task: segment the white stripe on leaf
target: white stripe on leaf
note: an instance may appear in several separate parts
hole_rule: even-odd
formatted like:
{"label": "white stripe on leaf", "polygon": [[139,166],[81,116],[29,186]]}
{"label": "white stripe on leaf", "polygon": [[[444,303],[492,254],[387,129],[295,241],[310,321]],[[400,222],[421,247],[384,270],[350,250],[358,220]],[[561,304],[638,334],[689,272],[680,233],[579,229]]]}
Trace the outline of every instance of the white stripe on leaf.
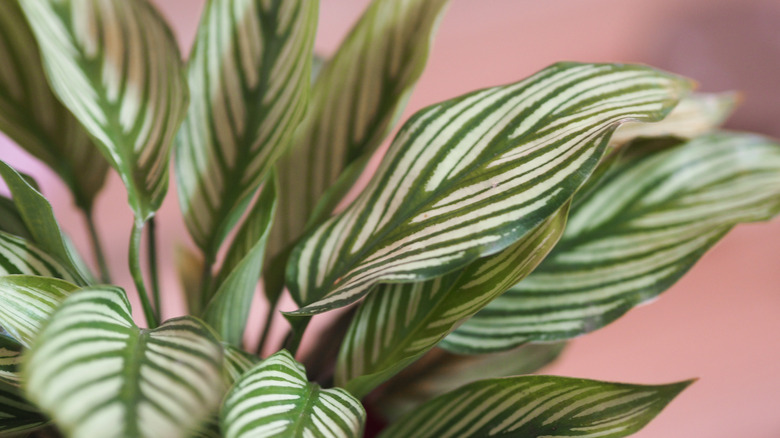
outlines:
{"label": "white stripe on leaf", "polygon": [[656,148],[658,140],[647,140],[630,145],[625,154],[604,177],[596,188],[579,198],[561,242],[531,275],[490,304],[442,342],[443,347],[456,352],[468,352],[505,350],[529,341],[565,339],[595,330],[611,322],[636,305],[654,298],[673,284],[736,223],[766,220],[780,212],[780,145],[760,136],[717,132],[671,147]]}
{"label": "white stripe on leaf", "polygon": [[[689,89],[688,81],[644,67],[625,65],[561,63],[552,66],[519,83],[477,92],[424,109],[409,120],[396,138],[366,190],[346,211],[332,218],[308,235],[294,250],[287,273],[288,284],[298,304],[305,305],[297,314],[313,314],[348,304],[364,296],[376,283],[421,281],[460,268],[479,257],[496,253],[518,240],[565,204],[597,165],[611,132],[626,120],[652,121],[662,119]],[[460,167],[461,157],[452,155],[455,150],[468,150],[468,164]],[[427,185],[435,174],[446,175],[435,189]],[[489,106],[479,106],[487,92],[496,100]]]}

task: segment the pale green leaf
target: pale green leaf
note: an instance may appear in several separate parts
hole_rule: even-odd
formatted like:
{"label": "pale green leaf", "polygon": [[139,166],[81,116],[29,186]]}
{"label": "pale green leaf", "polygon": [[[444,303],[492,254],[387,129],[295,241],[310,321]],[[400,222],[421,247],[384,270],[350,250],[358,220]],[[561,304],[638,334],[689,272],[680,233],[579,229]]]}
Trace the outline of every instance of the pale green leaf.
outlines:
{"label": "pale green leaf", "polygon": [[31,236],[36,247],[55,259],[69,271],[78,284],[82,285],[88,283],[91,279],[91,275],[83,268],[84,264],[72,248],[61,230],[55,217],[51,206],[42,194],[38,191],[21,175],[4,162],[0,160],[0,174],[10,189],[16,209],[23,221],[27,230]]}
{"label": "pale green leaf", "polygon": [[380,434],[380,438],[443,438],[456,437],[460,438],[496,436],[501,437],[585,437],[616,438],[628,436],[640,430],[691,382],[652,386],[623,384],[550,376],[524,376],[484,380],[467,385],[433,400],[403,417]]}
{"label": "pale green leaf", "polygon": [[381,383],[422,356],[463,322],[534,270],[555,245],[563,232],[569,208],[565,207],[538,227],[505,250],[495,255],[479,259],[463,269],[423,283],[382,284],[361,305],[342,344],[335,374],[335,385],[343,387],[361,399]]}
{"label": "pale green leaf", "polygon": [[24,432],[29,432],[42,427],[46,425],[49,421],[46,417],[41,414],[35,406],[25,399],[20,390],[16,385],[0,380],[0,434],[6,436]]}
{"label": "pale green leaf", "polygon": [[6,332],[23,346],[29,348],[43,325],[66,297],[77,288],[75,285],[59,279],[20,275],[0,276],[0,324]]}
{"label": "pale green leaf", "polygon": [[497,299],[448,337],[441,345],[453,351],[490,351],[503,350],[530,341],[567,339],[595,330],[613,321],[636,305],[654,298],[672,285],[711,247],[737,223],[765,220],[780,212],[780,145],[759,136],[734,133],[714,133],[700,137],[678,146],[651,153],[629,149],[628,154],[605,178],[601,185],[578,203],[560,243],[534,273]]}
{"label": "pale green leaf", "polygon": [[197,315],[202,314],[202,308],[203,308],[201,295],[204,291],[201,284],[204,266],[204,262],[202,256],[197,252],[181,245],[176,247],[174,257],[177,275],[186,303],[188,314]]}
{"label": "pale green leaf", "polygon": [[25,240],[0,231],[0,276],[13,275],[31,275],[44,277],[59,278],[67,281],[73,283],[77,282],[66,267],[35,245]]}
{"label": "pale green leaf", "polygon": [[75,203],[86,211],[90,211],[95,197],[103,185],[108,168],[106,160],[100,155],[86,132],[68,110],[61,104],[50,90],[38,52],[38,46],[21,10],[18,0],[5,0],[0,3],[0,92],[0,129],[20,146],[52,168],[69,187],[74,196]]}
{"label": "pale green leaf", "polygon": [[128,191],[129,202],[138,221],[145,221],[158,209],[167,189],[170,146],[187,107],[188,95],[182,64],[176,43],[167,25],[157,11],[145,0],[40,0],[20,2],[39,45],[44,67],[54,93],[84,127],[109,162],[118,172]]}
{"label": "pale green leaf", "polygon": [[689,89],[689,81],[645,67],[628,65],[559,63],[517,83],[478,91],[422,110],[409,120],[396,138],[368,187],[351,206],[313,231],[294,249],[287,272],[287,283],[297,303],[306,305],[295,314],[314,314],[354,302],[379,283],[424,281],[458,269],[481,257],[497,253],[520,239],[564,205],[584,182],[600,160],[612,131],[627,120],[652,121],[662,119]]}
{"label": "pale green leaf", "polygon": [[291,151],[279,161],[280,191],[280,204],[269,244],[270,265],[266,273],[266,289],[274,295],[281,291],[285,264],[290,247],[303,233],[308,220],[325,219],[360,174],[371,156],[395,124],[425,66],[436,27],[442,16],[447,0],[375,0],[369,6],[334,55],[323,66],[314,84],[310,109],[295,137]]}
{"label": "pale green leaf", "polygon": [[397,420],[399,416],[412,411],[428,400],[456,389],[461,386],[481,379],[512,376],[534,373],[557,359],[564,347],[565,343],[552,343],[548,344],[531,344],[506,352],[482,355],[457,355],[438,348],[432,350],[412,365],[394,377],[381,387],[381,392],[375,404],[385,418],[391,421]]}
{"label": "pale green leaf", "polygon": [[218,289],[204,311],[204,320],[214,328],[224,341],[239,347],[243,340],[244,331],[249,317],[249,312],[262,270],[265,247],[276,205],[276,179],[272,176],[263,188],[261,193],[235,237],[229,249],[217,280]]}
{"label": "pale green leaf", "polygon": [[192,95],[192,102],[185,121],[177,137],[175,162],[180,203],[190,234],[209,259],[214,257],[221,243],[241,216],[252,196],[278,158],[289,145],[294,130],[304,116],[309,97],[313,42],[316,31],[318,4],[317,0],[249,1],[209,0],[206,6],[190,60],[188,77]]}
{"label": "pale green leaf", "polygon": [[738,101],[736,93],[693,93],[680,101],[670,114],[661,121],[654,123],[627,123],[618,128],[610,140],[610,146],[615,147],[625,144],[632,140],[642,137],[674,137],[682,139],[691,139],[697,136],[710,132],[720,126],[733,111]]}
{"label": "pale green leaf", "polygon": [[238,380],[225,399],[220,416],[221,431],[226,438],[263,437],[360,437],[364,428],[365,412],[360,402],[341,388],[322,389],[316,384],[307,382],[304,368],[286,351],[280,351],[253,368]]}
{"label": "pale green leaf", "polygon": [[153,330],[140,329],[133,323],[127,298],[121,289],[106,286],[78,290],[65,300],[41,332],[25,360],[22,375],[27,395],[46,413],[50,415],[64,434],[73,438],[187,437],[216,409],[224,390],[222,374],[223,349],[211,331],[197,319],[185,317],[170,320]]}

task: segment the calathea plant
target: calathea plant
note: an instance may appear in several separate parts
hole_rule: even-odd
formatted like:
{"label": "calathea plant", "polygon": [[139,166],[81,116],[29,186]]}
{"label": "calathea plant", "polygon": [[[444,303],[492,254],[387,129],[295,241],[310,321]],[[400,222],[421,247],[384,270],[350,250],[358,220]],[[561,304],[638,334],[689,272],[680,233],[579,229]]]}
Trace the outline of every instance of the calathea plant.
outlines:
{"label": "calathea plant", "polygon": [[[319,4],[314,0],[208,0],[193,49],[185,66],[168,26],[147,0],[0,0],[0,130],[60,175],[94,232],[93,203],[109,170],[121,176],[135,220],[130,236],[129,267],[142,303],[145,326],[137,324],[124,289],[112,285],[96,232],[91,233],[100,275],[93,274],[59,226],[51,207],[33,180],[2,161],[0,173],[12,196],[0,198],[0,430],[4,435],[91,437],[160,437],[359,436],[366,432],[366,410],[389,421],[381,437],[582,436],[623,437],[640,429],[691,382],[650,386],[612,383],[530,374],[559,355],[565,340],[605,326],[636,305],[663,292],[736,223],[769,219],[780,210],[780,145],[761,136],[717,130],[734,105],[731,94],[694,94],[688,79],[637,65],[559,63],[516,83],[484,89],[425,108],[404,123],[368,186],[346,209],[334,215],[334,209],[393,126],[425,64],[431,38],[447,0],[374,0],[333,57],[321,61],[312,52]],[[167,191],[171,153],[183,217],[197,249],[180,258],[189,315],[162,322],[157,274],[154,215]],[[300,307],[285,314],[291,328],[283,350],[264,358],[265,333],[258,346],[243,343],[255,288],[262,277],[270,318],[285,287]],[[312,351],[299,355],[298,347],[311,316],[355,304],[337,316]],[[148,253],[142,258],[141,239],[146,232]],[[148,281],[144,280],[142,259],[148,260]]]}

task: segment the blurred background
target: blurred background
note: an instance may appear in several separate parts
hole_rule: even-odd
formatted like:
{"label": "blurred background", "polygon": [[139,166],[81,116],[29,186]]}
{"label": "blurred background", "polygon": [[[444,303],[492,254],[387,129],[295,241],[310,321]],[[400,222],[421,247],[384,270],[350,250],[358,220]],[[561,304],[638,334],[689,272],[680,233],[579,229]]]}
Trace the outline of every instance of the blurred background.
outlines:
{"label": "blurred background", "polygon": [[[453,0],[438,32],[429,62],[402,120],[419,108],[475,89],[519,80],[556,61],[627,62],[648,64],[697,79],[703,91],[741,90],[744,102],[727,126],[732,129],[749,130],[780,138],[780,1],[774,0],[553,0]],[[698,377],[699,381],[683,393],[657,419],[635,436],[642,438],[780,437],[780,294],[780,219],[771,223],[739,226],[707,254],[688,275],[653,304],[636,309],[609,326],[574,341],[558,362],[546,369],[544,373],[636,383],[663,383]],[[120,179],[112,175],[97,202],[98,227],[105,240],[114,278],[129,291],[134,290],[126,266],[127,245],[132,217]],[[23,171],[36,176],[64,228],[73,236],[85,254],[89,252],[83,222],[64,186],[45,168],[0,135],[0,157]],[[183,312],[173,264],[175,245],[191,245],[179,213],[173,185],[159,216],[161,260],[170,262],[162,270],[166,318]],[[322,0],[316,48],[320,54],[331,54],[369,0]],[[185,55],[189,51],[204,0],[153,0],[171,23]],[[250,332],[258,334],[261,321],[257,317]],[[288,301],[284,310],[295,307]]]}

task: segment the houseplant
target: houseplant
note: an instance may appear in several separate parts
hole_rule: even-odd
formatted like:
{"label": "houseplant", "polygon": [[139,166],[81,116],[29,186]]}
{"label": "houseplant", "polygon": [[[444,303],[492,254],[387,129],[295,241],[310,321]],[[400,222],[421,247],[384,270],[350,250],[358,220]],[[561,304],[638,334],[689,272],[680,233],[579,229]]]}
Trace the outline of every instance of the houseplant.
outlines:
{"label": "houseplant", "polygon": [[[0,171],[14,198],[3,202],[2,317],[7,429],[57,428],[71,436],[205,436],[286,435],[358,435],[366,418],[358,398],[396,420],[384,436],[548,435],[624,436],[638,430],[686,385],[638,386],[539,376],[496,378],[530,372],[556,355],[561,344],[519,344],[567,339],[605,325],[633,306],[662,292],[735,223],[768,218],[778,210],[779,146],[758,136],[714,131],[732,105],[731,95],[691,95],[689,81],[648,67],[561,63],[516,84],[482,90],[425,109],[406,122],[369,186],[343,213],[330,213],[392,125],[424,63],[430,37],[446,1],[376,1],[310,86],[316,2],[209,2],[186,69],[164,22],[145,1],[3,2],[3,46],[15,62],[4,64],[2,129],[61,174],[86,214],[110,166],[122,176],[135,217],[129,258],[149,330],[135,326],[124,291],[95,280],[58,228],[50,207],[29,179],[3,164]],[[184,220],[200,252],[189,258],[203,275],[187,285],[190,316],[160,323],[153,251],[148,256],[151,281],[145,284],[141,271],[140,242],[145,226],[153,242],[153,215],[166,191],[169,148],[172,147]],[[275,304],[285,283],[302,309],[287,315],[292,328],[286,349],[260,362],[242,342],[251,297],[264,266],[265,296]],[[310,316],[363,298],[360,307],[338,318],[322,344],[341,345],[337,359],[326,349],[310,353],[306,369],[292,359]],[[499,356],[459,357],[431,350],[437,344],[455,353],[507,351]],[[484,370],[480,380],[450,370],[458,365]],[[417,397],[433,399],[412,411]],[[321,382],[328,390],[308,382],[307,373]],[[661,121],[654,125],[621,123]]]}

